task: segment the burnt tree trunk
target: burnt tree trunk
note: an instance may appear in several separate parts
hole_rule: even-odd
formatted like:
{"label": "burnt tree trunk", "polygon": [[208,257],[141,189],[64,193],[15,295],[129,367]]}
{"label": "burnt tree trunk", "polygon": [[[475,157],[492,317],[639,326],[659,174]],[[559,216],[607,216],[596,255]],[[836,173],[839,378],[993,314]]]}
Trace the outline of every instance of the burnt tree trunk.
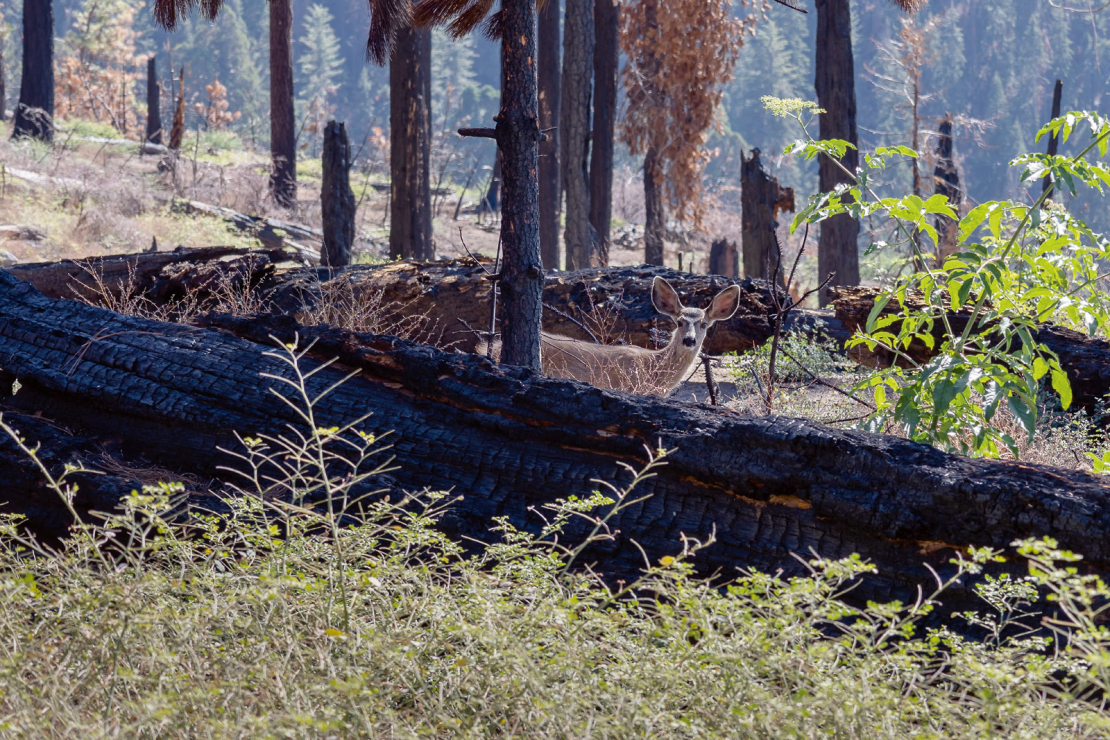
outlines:
{"label": "burnt tree trunk", "polygon": [[[959,215],[962,198],[962,190],[959,184],[959,178],[953,157],[952,121],[945,117],[938,126],[939,137],[936,152],[936,164],[934,170],[935,193],[947,197],[949,203]],[[957,221],[943,215],[938,215],[934,221],[938,237],[938,265],[942,265],[947,257],[955,253],[958,248],[957,240],[958,234]]]}
{"label": "burnt tree trunk", "polygon": [[152,55],[148,60],[147,67],[147,118],[145,135],[148,142],[156,144],[162,144],[162,127],[160,111],[160,86],[158,80],[156,62],[156,56]]}
{"label": "burnt tree trunk", "polygon": [[709,275],[716,275],[731,278],[736,278],[740,276],[739,261],[739,251],[735,243],[723,238],[712,242],[710,252],[708,271]]}
{"label": "burnt tree trunk", "polygon": [[614,136],[617,107],[617,78],[619,67],[619,18],[620,6],[618,0],[595,0],[594,7],[595,32],[593,129],[591,139],[591,153],[589,179],[590,203],[590,221],[597,235],[599,261],[602,266],[608,266],[612,212],[612,185],[615,141]]}
{"label": "burnt tree trunk", "polygon": [[539,145],[539,197],[540,219],[539,230],[542,261],[545,269],[560,270],[559,221],[561,194],[559,148],[560,137],[559,122],[561,91],[560,58],[560,28],[559,3],[555,0],[548,0],[538,14],[538,86],[539,126],[547,136]]}
{"label": "burnt tree trunk", "polygon": [[[593,478],[627,484],[621,464],[642,466],[645,446],[673,450],[637,493],[648,498],[617,513],[611,522],[615,537],[590,549],[585,557],[609,578],[631,578],[648,562],[680,552],[682,535],[704,540],[714,531],[717,543],[696,553],[692,562],[699,572],[731,579],[741,567],[802,576],[812,555],[833,559],[858,553],[878,567],[853,594],[860,599],[909,601],[934,581],[928,567],[949,575],[953,554],[970,545],[1006,548],[1017,538],[1046,535],[1087,556],[1083,566],[1105,572],[1110,564],[1110,491],[1104,479],[1079,472],[951,455],[900,438],[832,429],[806,420],[748,416],[595,389],[580,383],[542,378],[526,368],[496,367],[480,356],[447,354],[393,338],[297,326],[290,318],[208,318],[222,333],[122,316],[69,301],[52,301],[0,271],[0,356],[6,357],[0,385],[6,391],[17,376],[23,389],[4,403],[117,441],[121,452],[140,451],[174,471],[220,475],[219,466],[234,462],[219,448],[240,449],[233,434],[310,433],[292,408],[274,400],[274,392],[293,400],[291,368],[267,353],[273,342],[316,342],[304,363],[309,396],[323,396],[315,407],[315,423],[325,428],[365,417],[356,429],[388,437],[395,467],[382,486],[397,490],[453,490],[460,495],[440,524],[452,536],[492,540],[491,524],[498,515],[533,533],[543,525],[535,511],[546,502],[596,489]],[[969,603],[973,598],[966,583],[945,594],[949,606]],[[565,536],[569,542],[587,532],[592,523],[575,520]],[[326,395],[321,392],[353,370],[356,375]],[[336,357],[337,367],[318,367]]]}
{"label": "burnt tree trunk", "polygon": [[566,0],[565,31],[562,76],[560,127],[561,168],[566,210],[564,239],[567,270],[573,270],[599,266],[596,234],[589,219],[590,201],[588,162],[590,131],[590,112],[595,41],[594,28],[593,0]]}
{"label": "burnt tree trunk", "polygon": [[[664,188],[663,175],[660,163],[660,145],[654,140],[648,143],[643,164],[645,204],[645,263],[652,265],[663,265],[665,257],[664,252],[665,217],[664,206]],[[650,107],[660,105],[659,94],[653,82],[660,62],[653,50],[648,52],[647,58],[643,60],[645,72],[644,94],[648,97],[646,105]],[[656,4],[657,0],[645,0],[645,23],[647,30],[654,33],[654,38],[659,38]]]}
{"label": "burnt tree trunk", "polygon": [[778,282],[785,284],[785,272],[790,266],[781,265],[775,232],[777,211],[794,209],[794,197],[792,188],[784,188],[762,168],[759,149],[753,149],[750,158],[742,158],[741,186],[742,190],[742,245],[744,274],[749,277],[771,280],[775,269],[779,267]]}
{"label": "burnt tree trunk", "polygon": [[539,243],[538,152],[539,137],[537,83],[536,7],[534,0],[504,0],[501,12],[502,68],[501,108],[497,116],[496,136],[501,157],[503,188],[501,239],[504,258],[499,279],[501,297],[502,363],[540,369],[540,332],[542,317],[541,295],[544,277]]}
{"label": "burnt tree trunk", "polygon": [[431,119],[431,30],[407,27],[399,30],[390,63],[390,132],[392,197],[390,207],[390,258],[426,260],[433,259],[430,175]]}
{"label": "burnt tree trunk", "polygon": [[181,66],[177,100],[176,101],[170,135],[169,149],[174,152],[178,152],[182,145],[184,134],[185,104],[185,93],[184,89],[185,77],[185,73],[184,66]]}
{"label": "burnt tree trunk", "polygon": [[276,204],[283,208],[293,208],[296,203],[297,192],[296,175],[296,128],[295,124],[292,35],[293,25],[292,0],[269,0],[270,50],[271,159],[270,192]]}
{"label": "burnt tree trunk", "polygon": [[53,142],[54,88],[53,55],[54,23],[53,0],[24,0],[22,20],[23,26],[23,53],[20,95],[14,118],[13,138],[32,137],[47,142]]}
{"label": "burnt tree trunk", "polygon": [[[1054,119],[1060,116],[1062,93],[1062,81],[1058,79],[1055,83],[1051,113],[1051,118]],[[1057,155],[1059,141],[1058,135],[1054,133],[1050,137],[1047,146],[1047,154],[1051,157]],[[1050,177],[1044,177],[1042,188],[1042,193],[1050,191],[1054,185]]]}
{"label": "burnt tree trunk", "polygon": [[645,219],[644,243],[645,247],[645,260],[647,264],[660,266],[664,264],[664,245],[665,223],[662,174],[659,169],[656,149],[650,145],[645,154],[644,165]]}
{"label": "burnt tree trunk", "polygon": [[6,102],[6,62],[5,57],[6,49],[1,36],[0,39],[0,121],[7,121]]}
{"label": "burnt tree trunk", "polygon": [[501,201],[502,165],[502,158],[500,150],[495,150],[494,163],[491,173],[489,185],[487,191],[480,204],[480,211],[484,212],[495,213],[501,208]]}
{"label": "burnt tree trunk", "polygon": [[[814,0],[817,9],[816,60],[815,85],[818,105],[824,110],[819,116],[819,139],[841,139],[858,146],[853,59],[849,0]],[[818,249],[818,280],[823,281],[828,275],[836,273],[830,285],[859,285],[858,239],[859,223],[848,214],[841,214],[821,222]],[[835,162],[823,155],[819,155],[819,191],[824,192],[833,191],[838,184],[854,182],[854,178],[840,169]],[[850,147],[840,162],[853,174],[858,166],[858,150]],[[823,289],[818,297],[822,306],[829,302],[828,289]]]}
{"label": "burnt tree trunk", "polygon": [[355,237],[356,202],[349,181],[349,172],[351,164],[351,149],[344,123],[329,121],[324,131],[323,141],[321,198],[323,229],[323,247],[321,251],[321,263],[326,266],[335,267],[349,264]]}

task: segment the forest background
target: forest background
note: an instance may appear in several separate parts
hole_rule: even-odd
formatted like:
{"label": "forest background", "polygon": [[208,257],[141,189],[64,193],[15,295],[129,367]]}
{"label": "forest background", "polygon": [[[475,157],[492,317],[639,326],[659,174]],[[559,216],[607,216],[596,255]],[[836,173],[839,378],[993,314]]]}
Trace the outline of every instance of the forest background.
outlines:
{"label": "forest background", "polygon": [[[1004,165],[1033,146],[1032,135],[1049,116],[1054,79],[1063,79],[1063,110],[1102,109],[1110,96],[1110,12],[1078,13],[1042,0],[985,0],[973,3],[933,0],[911,19],[922,38],[919,123],[926,133],[947,113],[956,121],[956,160],[967,204],[1020,195],[1016,171]],[[240,115],[226,127],[246,144],[263,150],[268,144],[268,16],[264,0],[228,0],[215,24],[193,16],[171,35],[154,25],[149,0],[59,0],[55,3],[56,67],[69,55],[93,52],[111,56],[125,71],[133,102],[141,109],[146,58],[157,53],[164,90],[171,90],[170,64],[187,68],[188,128],[195,128],[203,114],[194,104],[208,102],[205,86],[217,80],[226,87],[228,110]],[[816,165],[779,154],[795,134],[761,107],[761,95],[813,100],[815,18],[775,4],[767,10],[741,51],[733,79],[727,84],[719,116],[720,129],[709,141],[714,156],[706,171],[708,193],[739,187],[741,152],[757,147],[781,184],[796,188],[801,203],[817,190]],[[309,157],[317,153],[323,120],[346,120],[353,142],[385,141],[389,123],[389,70],[366,62],[365,53],[369,13],[366,0],[294,0],[295,82],[299,150]],[[499,106],[499,47],[474,33],[455,42],[437,29],[433,42],[433,134],[454,149],[446,175],[460,183],[478,162],[493,164],[493,142],[454,138],[454,129],[464,125],[488,125]],[[902,92],[910,76],[900,39],[904,18],[887,0],[852,0],[852,11],[860,149],[910,142],[912,115]],[[21,3],[2,1],[5,105],[13,109],[18,95]],[[1082,198],[1069,208],[1095,228],[1110,231],[1110,216]],[[892,192],[910,189],[909,167],[890,170]],[[617,164],[634,173],[639,165],[618,142]],[[732,13],[746,18],[754,8],[736,3]],[[918,146],[927,155],[936,144],[927,134]],[[169,95],[163,94],[163,120],[168,120]],[[874,236],[864,225],[861,247]]]}

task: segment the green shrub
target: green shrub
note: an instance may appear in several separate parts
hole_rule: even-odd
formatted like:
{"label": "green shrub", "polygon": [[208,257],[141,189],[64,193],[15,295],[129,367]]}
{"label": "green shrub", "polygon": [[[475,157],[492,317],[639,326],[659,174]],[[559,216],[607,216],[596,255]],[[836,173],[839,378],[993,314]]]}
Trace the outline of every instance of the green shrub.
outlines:
{"label": "green shrub", "polygon": [[[876,371],[862,386],[872,389],[877,409],[864,426],[878,431],[897,423],[911,439],[970,454],[996,456],[1006,449],[1016,456],[1020,451],[1014,436],[1003,428],[999,408],[1009,409],[1030,441],[1036,432],[1040,379],[1049,379],[1065,410],[1071,403],[1070,383],[1055,354],[1033,338],[1039,322],[1054,321],[1105,334],[1110,310],[1103,288],[1105,263],[1110,260],[1110,241],[1062,208],[1049,206],[1050,188],[1030,198],[1032,202],[994,201],[979,204],[960,219],[944,195],[881,197],[870,179],[896,159],[919,156],[909,147],[881,147],[865,157],[866,166],[851,173],[838,161],[852,144],[841,140],[814,140],[803,117],[817,109],[811,102],[767,98],[764,103],[777,115],[797,120],[805,138],[786,148],[806,159],[825,155],[852,179],[851,184],[815,197],[795,216],[792,229],[840,214],[888,220],[912,254],[916,270],[894,282],[878,297],[864,328],[847,345],[887,350],[900,364]],[[1106,156],[1110,139],[1110,118],[1081,110],[1051,120],[1036,136],[1059,135],[1063,143],[1080,130],[1089,129],[1087,145],[1075,156],[1028,154],[1011,162],[1023,168],[1022,181],[1036,184],[1049,177],[1056,188],[1075,194],[1077,182],[1100,192],[1110,184],[1110,166],[1092,159]],[[938,243],[936,218],[958,220],[959,251],[940,263],[921,245]],[[911,342],[922,342],[936,354],[922,363],[906,352]],[[963,327],[948,317],[963,307],[970,316]],[[876,243],[871,249],[884,250],[892,245]]]}
{"label": "green shrub", "polygon": [[[166,519],[179,487],[161,485],[131,495],[121,512],[98,525],[81,526],[58,553],[24,539],[9,516],[0,530],[0,733],[22,737],[369,737],[958,738],[1098,738],[1110,731],[1110,717],[1097,696],[1110,688],[1110,639],[1100,626],[1106,586],[1066,570],[1075,556],[1048,542],[1021,542],[1035,581],[998,578],[979,585],[985,608],[948,629],[919,629],[932,603],[851,605],[843,599],[855,578],[874,569],[857,558],[810,562],[810,576],[791,578],[745,571],[723,590],[693,576],[689,558],[703,543],[685,541],[681,554],[650,565],[639,580],[616,591],[589,571],[570,569],[585,543],[610,538],[608,511],[640,502],[635,485],[666,459],[654,459],[622,489],[609,487],[545,507],[546,528],[533,536],[501,520],[490,523],[500,540],[469,555],[433,528],[452,500],[428,491],[401,501],[358,501],[355,492],[373,481],[380,442],[352,426],[243,441],[240,483],[225,515],[199,516],[187,529]],[[1067,642],[1006,632],[1034,595],[1033,583],[1055,594]],[[998,554],[983,549],[960,561],[957,577],[970,578]],[[593,530],[583,543],[565,541],[565,523],[584,516]],[[316,428],[301,375],[292,383],[308,428]],[[989,637],[980,643],[960,638],[968,619]],[[354,506],[362,511],[361,525],[338,527],[339,517]],[[48,483],[69,506],[73,494],[63,476]],[[291,347],[280,353],[296,368],[301,355]]]}

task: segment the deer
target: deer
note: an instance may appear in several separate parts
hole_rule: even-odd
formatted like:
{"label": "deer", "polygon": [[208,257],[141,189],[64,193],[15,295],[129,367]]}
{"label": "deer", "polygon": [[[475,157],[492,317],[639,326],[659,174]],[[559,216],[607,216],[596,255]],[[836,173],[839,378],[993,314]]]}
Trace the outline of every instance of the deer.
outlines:
{"label": "deer", "polygon": [[664,396],[668,395],[679,385],[698,359],[707,332],[716,322],[730,319],[739,307],[740,289],[734,284],[716,295],[706,310],[683,306],[677,291],[663,277],[655,276],[652,285],[652,303],[656,310],[674,320],[676,327],[667,346],[661,349],[652,350],[636,346],[602,345],[545,332],[541,333],[541,360],[543,373],[549,377],[578,380],[606,389]]}

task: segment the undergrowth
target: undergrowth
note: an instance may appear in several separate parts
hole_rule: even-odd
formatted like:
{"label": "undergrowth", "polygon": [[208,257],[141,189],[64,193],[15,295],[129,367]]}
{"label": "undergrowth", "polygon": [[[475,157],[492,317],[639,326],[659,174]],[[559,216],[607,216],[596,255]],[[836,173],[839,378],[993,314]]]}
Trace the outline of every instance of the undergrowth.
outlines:
{"label": "undergrowth", "polygon": [[[23,737],[402,737],[1057,738],[1104,738],[1110,725],[1102,697],[1110,684],[1110,637],[1099,627],[1106,586],[1064,569],[1075,556],[1046,541],[1020,543],[1031,577],[986,579],[981,613],[954,617],[949,628],[926,630],[919,625],[933,604],[873,604],[861,610],[844,599],[855,579],[874,569],[857,558],[810,561],[810,575],[791,578],[746,571],[723,589],[695,577],[690,556],[713,542],[676,542],[675,555],[649,564],[635,583],[615,588],[578,564],[584,545],[611,538],[612,512],[643,500],[637,486],[667,461],[658,450],[619,487],[604,484],[533,512],[547,522],[540,532],[523,532],[503,518],[490,523],[495,542],[464,550],[434,527],[455,500],[434,491],[391,499],[370,496],[386,449],[356,421],[342,428],[317,428],[298,349],[278,350],[294,371],[287,382],[307,431],[242,440],[238,481],[223,514],[194,514],[186,523],[174,514],[179,488],[162,483],[131,494],[118,513],[99,523],[78,525],[60,551],[49,550],[25,536],[10,517],[0,530],[0,732]],[[1061,609],[1055,628],[1067,641],[1014,629],[1037,586],[1054,594]],[[969,579],[999,553],[975,550],[958,559],[955,578]],[[72,508],[73,488],[44,469],[50,489]],[[574,542],[566,535],[569,522],[585,523],[586,536]],[[987,639],[964,640],[970,625]]]}

